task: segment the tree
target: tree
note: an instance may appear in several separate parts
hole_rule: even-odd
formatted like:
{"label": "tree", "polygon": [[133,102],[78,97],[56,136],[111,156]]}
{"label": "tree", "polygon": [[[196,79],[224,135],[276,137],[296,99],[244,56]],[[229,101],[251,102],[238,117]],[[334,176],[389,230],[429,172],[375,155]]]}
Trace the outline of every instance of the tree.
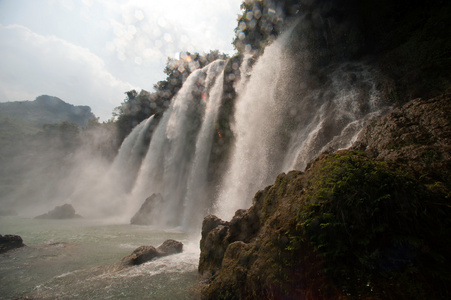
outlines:
{"label": "tree", "polygon": [[246,0],[241,5],[242,13],[238,19],[238,25],[235,29],[235,39],[232,43],[237,51],[241,52],[256,51],[260,54],[266,45],[273,41],[281,31],[284,23],[288,18],[297,14],[300,8],[300,0],[280,0],[276,1],[264,0]]}

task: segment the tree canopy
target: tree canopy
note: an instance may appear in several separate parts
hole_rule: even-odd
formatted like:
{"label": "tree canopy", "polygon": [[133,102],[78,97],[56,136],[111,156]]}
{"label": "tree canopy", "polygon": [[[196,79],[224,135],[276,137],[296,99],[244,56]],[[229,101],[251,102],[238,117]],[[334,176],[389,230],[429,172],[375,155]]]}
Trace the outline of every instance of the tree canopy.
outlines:
{"label": "tree canopy", "polygon": [[238,25],[235,29],[235,37],[233,44],[238,52],[247,52],[254,50],[261,52],[265,46],[275,39],[282,29],[282,25],[288,17],[296,15],[299,11],[300,7],[300,0],[284,0],[280,1],[266,0],[245,0],[241,5],[242,14],[238,17]]}
{"label": "tree canopy", "polygon": [[210,63],[218,59],[227,59],[228,55],[219,53],[219,51],[215,50],[205,54],[185,52],[181,52],[179,58],[168,58],[164,72],[167,76],[166,79],[158,82],[153,86],[154,90],[153,93],[143,90],[139,93],[135,90],[125,92],[126,97],[121,105],[115,108],[113,115],[116,119],[117,128],[120,142],[130,133],[132,129],[142,121],[153,115],[158,119],[161,117],[165,110],[169,107],[171,100],[181,88],[184,82],[191,73],[197,69],[203,68]]}

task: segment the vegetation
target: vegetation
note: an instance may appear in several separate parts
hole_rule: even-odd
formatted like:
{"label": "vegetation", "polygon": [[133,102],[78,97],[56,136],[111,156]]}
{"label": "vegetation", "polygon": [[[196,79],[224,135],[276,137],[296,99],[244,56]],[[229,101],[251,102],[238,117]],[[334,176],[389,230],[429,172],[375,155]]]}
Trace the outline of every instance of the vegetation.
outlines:
{"label": "vegetation", "polygon": [[325,273],[342,293],[353,298],[372,297],[383,299],[391,298],[418,299],[432,298],[437,299],[446,297],[446,287],[450,285],[449,271],[444,263],[450,259],[449,248],[441,243],[450,237],[450,211],[446,201],[446,192],[432,193],[430,189],[420,183],[411,175],[402,169],[391,166],[385,162],[371,160],[359,152],[347,151],[323,157],[314,164],[314,168],[309,173],[305,199],[298,214],[296,232],[291,232],[289,249],[295,251],[310,241],[325,263]]}
{"label": "vegetation", "polygon": [[255,0],[246,0],[241,5],[242,14],[238,17],[238,25],[235,29],[235,38],[233,42],[235,49],[242,53],[245,52],[255,51],[261,53],[266,45],[273,41],[281,31],[284,23],[286,19],[297,14],[300,8],[300,0],[277,1]]}
{"label": "vegetation", "polygon": [[118,139],[120,143],[130,133],[132,129],[142,121],[148,118],[153,114],[158,120],[169,106],[172,99],[180,89],[188,76],[197,69],[202,68],[211,62],[218,59],[224,59],[228,58],[226,54],[220,54],[219,51],[213,51],[202,56],[198,53],[182,52],[179,58],[168,58],[167,65],[164,72],[167,76],[165,80],[161,81],[154,85],[154,93],[143,90],[138,94],[135,90],[124,92],[127,96],[122,104],[114,109],[113,116],[115,117],[118,130]]}

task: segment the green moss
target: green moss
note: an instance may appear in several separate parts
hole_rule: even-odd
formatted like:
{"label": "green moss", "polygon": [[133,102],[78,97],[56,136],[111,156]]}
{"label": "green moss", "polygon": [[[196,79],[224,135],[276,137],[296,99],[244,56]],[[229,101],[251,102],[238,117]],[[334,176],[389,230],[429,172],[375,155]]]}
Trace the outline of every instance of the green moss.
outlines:
{"label": "green moss", "polygon": [[442,153],[439,150],[435,149],[429,149],[425,150],[422,156],[423,161],[428,164],[432,164],[431,163],[440,161],[442,157]]}
{"label": "green moss", "polygon": [[308,175],[309,179],[305,201],[297,217],[298,229],[290,233],[290,244],[287,249],[296,250],[309,240],[324,259],[326,267],[324,271],[345,295],[357,298],[367,296],[379,298],[399,296],[403,298],[420,299],[432,295],[440,299],[443,292],[443,287],[451,283],[449,273],[442,263],[449,258],[449,247],[441,245],[440,241],[449,240],[450,211],[442,194],[432,193],[430,189],[417,183],[416,179],[401,168],[395,168],[384,162],[371,160],[360,153],[347,151],[326,156],[320,159]]}
{"label": "green moss", "polygon": [[278,199],[282,198],[286,192],[288,181],[286,174],[282,173],[283,174],[278,175],[274,184],[269,190],[268,193],[264,199],[263,205],[262,208],[263,216],[262,214],[263,220],[265,220],[270,216],[272,215],[274,209],[277,204]]}

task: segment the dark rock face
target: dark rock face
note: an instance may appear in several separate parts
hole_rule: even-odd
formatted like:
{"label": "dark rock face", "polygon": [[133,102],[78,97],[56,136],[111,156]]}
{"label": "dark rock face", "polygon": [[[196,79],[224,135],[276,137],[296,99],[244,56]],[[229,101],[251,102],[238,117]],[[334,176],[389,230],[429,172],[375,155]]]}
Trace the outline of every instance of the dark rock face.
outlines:
{"label": "dark rock face", "polygon": [[18,248],[25,246],[21,237],[17,235],[3,235],[5,236],[0,235],[0,253],[2,253],[13,249]]}
{"label": "dark rock face", "polygon": [[142,264],[155,258],[161,257],[183,252],[183,245],[181,242],[170,239],[167,240],[161,245],[156,248],[153,246],[147,245],[149,246],[141,246],[134,250],[132,254],[123,258],[120,264],[121,268],[122,267],[137,265]]}
{"label": "dark rock face", "polygon": [[[250,299],[254,298],[271,299],[277,299],[284,296],[297,297],[301,297],[307,286],[301,287],[296,291],[289,280],[285,280],[283,273],[289,276],[293,271],[288,269],[281,261],[287,256],[285,249],[289,242],[288,231],[296,225],[294,212],[298,209],[297,204],[302,193],[304,177],[303,172],[293,171],[287,174],[280,174],[277,178],[275,184],[256,193],[253,200],[253,205],[247,210],[238,210],[230,222],[223,221],[214,216],[207,216],[204,220],[202,230],[202,238],[200,244],[201,251],[199,265],[199,283],[202,299]],[[314,282],[323,283],[323,275],[316,263],[317,259],[309,248],[303,255],[312,256],[310,269],[301,271]],[[320,295],[313,290],[312,295],[316,295],[320,300]],[[301,282],[299,277],[299,285],[306,284]]]}
{"label": "dark rock face", "polygon": [[389,114],[373,121],[363,130],[352,148],[358,150],[363,150],[370,157],[384,160],[394,163],[401,163],[414,172],[421,175],[431,183],[439,181],[446,183],[451,182],[449,171],[451,167],[451,95],[449,94],[427,100],[416,99],[401,107],[395,109]]}
{"label": "dark rock face", "polygon": [[78,218],[82,217],[80,216],[75,213],[75,209],[69,204],[65,204],[61,206],[57,206],[52,210],[45,214],[40,215],[34,218],[39,219],[65,219]]}
{"label": "dark rock face", "polygon": [[153,259],[154,258],[159,256],[157,251],[155,247],[151,246],[141,246],[134,250],[132,254],[124,258],[123,258],[121,263],[124,265],[138,265],[146,262]]}
{"label": "dark rock face", "polygon": [[147,198],[138,211],[132,218],[130,223],[132,224],[139,225],[151,225],[153,220],[152,214],[155,210],[156,206],[163,201],[161,194],[152,194],[151,196]]}
{"label": "dark rock face", "polygon": [[167,240],[161,245],[156,249],[160,256],[165,256],[183,252],[183,243],[180,242],[175,240],[170,239],[168,240]]}
{"label": "dark rock face", "polygon": [[451,112],[449,95],[426,100],[417,99],[370,123],[363,131],[352,149],[322,155],[315,159],[305,173],[294,171],[279,175],[274,184],[255,194],[251,208],[237,211],[230,223],[208,215],[203,221],[199,270],[199,287],[202,299],[390,299],[448,299],[451,293],[447,288],[451,283],[449,270],[443,262],[451,260],[451,254],[450,166]]}

